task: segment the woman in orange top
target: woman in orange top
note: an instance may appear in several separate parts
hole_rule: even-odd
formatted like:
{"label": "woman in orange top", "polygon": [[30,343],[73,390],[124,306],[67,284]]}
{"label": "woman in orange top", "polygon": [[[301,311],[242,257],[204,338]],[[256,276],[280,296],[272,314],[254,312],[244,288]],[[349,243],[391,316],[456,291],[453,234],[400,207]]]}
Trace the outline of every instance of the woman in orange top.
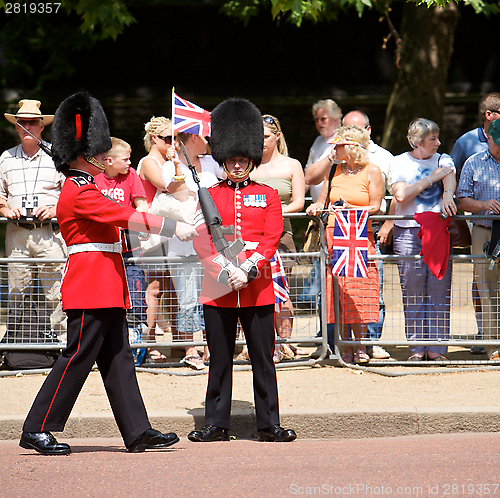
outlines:
{"label": "woman in orange top", "polygon": [[[318,215],[324,208],[327,195],[329,199],[329,210],[362,208],[368,210],[368,214],[375,214],[379,211],[384,192],[384,183],[379,167],[370,163],[365,149],[369,143],[370,137],[366,130],[356,126],[348,125],[340,128],[331,140],[332,148],[330,155],[332,163],[337,162],[336,171],[332,179],[330,191],[328,192],[329,181],[325,181],[318,203],[311,204],[307,209],[308,215]],[[339,277],[342,339],[347,341],[351,336],[351,331],[356,340],[366,338],[366,324],[378,321],[379,305],[378,278],[376,261],[368,261],[368,278],[357,278]],[[364,345],[357,345],[355,354],[352,346],[346,346],[342,358],[346,363],[368,363],[369,359]],[[327,313],[328,323],[334,323],[333,302],[333,284],[332,269],[330,264],[327,269]],[[328,251],[331,255],[333,242],[334,215],[330,213],[326,231]],[[368,230],[368,254],[375,254],[374,237],[369,223]]]}

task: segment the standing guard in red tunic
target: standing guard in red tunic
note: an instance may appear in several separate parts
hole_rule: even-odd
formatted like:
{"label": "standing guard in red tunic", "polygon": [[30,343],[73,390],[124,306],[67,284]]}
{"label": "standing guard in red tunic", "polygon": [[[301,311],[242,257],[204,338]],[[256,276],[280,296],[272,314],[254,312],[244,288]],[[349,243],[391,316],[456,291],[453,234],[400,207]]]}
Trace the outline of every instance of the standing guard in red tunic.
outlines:
{"label": "standing guard in red tunic", "polygon": [[168,237],[176,235],[182,240],[191,240],[197,232],[188,225],[123,207],[103,195],[96,186],[93,177],[104,170],[105,154],[111,147],[111,143],[107,119],[98,100],[83,92],[72,95],[60,105],[55,115],[52,131],[54,164],[66,177],[57,208],[57,216],[69,255],[61,288],[63,305],[68,317],[67,344],[41,388],[24,423],[20,446],[50,455],[71,453],[70,445],[58,442],[49,431],[62,431],[93,364],[97,363],[116,422],[128,450],[134,452],[168,447],[180,440],[175,433],[164,434],[151,428],[137,382],[133,357],[129,343],[125,308],[131,307],[121,252],[119,227],[140,232],[158,233]]}
{"label": "standing guard in red tunic", "polygon": [[230,99],[218,105],[212,113],[212,128],[211,141],[213,158],[226,170],[227,179],[208,189],[218,210],[223,226],[235,226],[234,234],[226,237],[230,246],[239,238],[244,240],[245,247],[235,258],[219,253],[211,241],[202,216],[198,229],[200,235],[193,243],[205,270],[200,298],[204,308],[207,340],[211,356],[205,408],[205,428],[191,432],[188,437],[192,442],[229,441],[230,416],[232,389],[232,369],[238,318],[244,331],[252,366],[257,427],[260,441],[293,441],[296,437],[294,430],[280,428],[276,372],[273,360],[274,342],[274,310],[275,298],[270,263],[270,259],[277,251],[283,224],[281,204],[277,190],[249,179],[250,170],[261,163],[263,151],[263,123],[261,113],[251,102],[240,99]]}

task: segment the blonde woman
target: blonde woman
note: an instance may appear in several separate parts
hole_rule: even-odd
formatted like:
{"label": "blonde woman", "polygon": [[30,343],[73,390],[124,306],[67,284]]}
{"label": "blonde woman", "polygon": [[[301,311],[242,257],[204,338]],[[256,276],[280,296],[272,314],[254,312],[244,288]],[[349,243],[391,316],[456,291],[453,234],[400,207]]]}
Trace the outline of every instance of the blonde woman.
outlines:
{"label": "blonde woman", "polygon": [[[175,157],[175,149],[172,145],[172,131],[171,120],[160,116],[151,119],[145,126],[144,145],[148,154],[139,161],[137,172],[143,183],[146,194],[146,201],[150,207],[156,194],[165,190],[162,179],[162,167],[165,162]],[[161,328],[167,328],[167,324],[163,324],[160,301],[166,291],[168,298],[174,298],[175,293],[171,284],[168,270],[150,268],[145,272],[148,285],[146,290],[147,318],[148,331],[146,340],[155,340],[155,332],[157,323]],[[158,256],[168,257],[168,247],[166,242],[144,252],[145,256]],[[167,358],[155,348],[148,351],[146,362],[152,363],[159,362],[166,362]],[[183,174],[181,169],[180,162],[176,160],[176,174],[181,178]],[[188,190],[181,181],[175,186],[175,190]],[[169,309],[175,310],[177,303],[173,302],[169,304]],[[177,333],[174,325],[171,329],[174,338]]]}
{"label": "blonde woman", "polygon": [[[369,214],[376,214],[380,209],[385,187],[382,175],[378,166],[370,163],[366,150],[370,137],[366,130],[357,126],[349,125],[340,128],[331,140],[332,148],[329,159],[331,163],[338,162],[335,173],[332,179],[330,191],[327,190],[329,182],[325,181],[318,202],[310,205],[306,212],[310,215],[319,215],[324,208],[326,199],[329,198],[329,210],[361,208],[367,209]],[[342,336],[343,340],[351,339],[351,332],[357,340],[366,338],[367,324],[378,321],[379,307],[379,295],[377,266],[375,260],[368,263],[368,278],[359,279],[355,278],[339,277]],[[365,345],[357,345],[355,354],[352,346],[345,346],[342,358],[347,363],[369,363]],[[334,323],[333,302],[333,281],[331,265],[327,269],[327,313],[328,323]],[[332,252],[335,217],[330,213],[326,230],[328,253]],[[375,254],[374,237],[369,223],[368,232],[369,245],[368,250],[369,255]]]}
{"label": "blonde woman", "polygon": [[[162,177],[165,188],[170,191],[178,189],[179,185],[186,185],[189,193],[197,200],[197,193],[199,188],[193,177],[192,172],[188,169],[187,161],[180,146],[181,141],[184,145],[189,161],[196,170],[201,186],[207,188],[215,184],[225,176],[224,169],[206,152],[209,146],[208,138],[201,135],[182,133],[178,133],[175,139],[181,165],[182,176],[178,177],[178,166],[172,161],[167,161],[162,167]],[[180,339],[187,342],[192,342],[194,334],[201,330],[205,338],[205,325],[201,306],[198,302],[202,276],[200,271],[198,262],[188,261],[181,261],[172,273],[172,279],[177,295],[178,302],[177,315],[177,327]],[[183,242],[174,236],[169,242],[168,257],[187,258],[196,255],[192,242]],[[206,345],[202,359],[194,346],[185,346],[185,357],[182,361],[192,368],[197,369],[204,369],[204,362],[209,361],[209,351]],[[185,177],[181,184],[178,180]]]}
{"label": "blonde woman", "polygon": [[[262,163],[252,171],[250,176],[252,180],[274,187],[279,193],[283,213],[292,213],[301,211],[304,207],[305,189],[305,183],[303,170],[299,161],[288,156],[288,148],[278,119],[266,113],[263,117],[264,131],[264,142]],[[290,339],[292,333],[294,312],[292,303],[289,298],[282,306],[281,312],[276,313],[276,328],[279,338]],[[286,253],[296,253],[290,218],[283,218],[283,230],[278,251]],[[278,350],[286,358],[292,358],[298,351],[284,342]],[[290,282],[291,264],[284,263],[288,279]]]}

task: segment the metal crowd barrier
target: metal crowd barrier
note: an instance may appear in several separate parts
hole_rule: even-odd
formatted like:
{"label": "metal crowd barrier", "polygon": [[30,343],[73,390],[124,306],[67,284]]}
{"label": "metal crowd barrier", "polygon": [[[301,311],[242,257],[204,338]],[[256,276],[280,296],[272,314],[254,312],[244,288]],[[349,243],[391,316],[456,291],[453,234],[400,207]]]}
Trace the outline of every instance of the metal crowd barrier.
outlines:
{"label": "metal crowd barrier", "polygon": [[[471,355],[468,348],[472,346],[500,345],[498,337],[482,337],[477,326],[482,317],[477,310],[478,298],[473,296],[473,265],[479,261],[490,264],[483,254],[452,254],[453,270],[449,307],[450,335],[440,339],[421,338],[410,341],[405,334],[405,317],[397,261],[404,259],[419,260],[420,256],[400,258],[392,254],[369,256],[370,261],[383,261],[383,296],[385,304],[385,318],[380,339],[343,340],[339,331],[343,321],[340,314],[338,278],[334,278],[334,298],[336,318],[334,328],[334,347],[328,348],[326,300],[319,297],[326,296],[326,270],[328,259],[323,226],[320,222],[320,251],[308,253],[285,253],[281,255],[289,277],[290,295],[294,310],[292,334],[289,339],[277,339],[277,343],[295,344],[299,349],[309,347],[309,354],[319,345],[319,354],[314,359],[309,356],[300,356],[277,363],[277,367],[312,365],[326,358],[342,363],[340,350],[346,345],[379,345],[390,350],[392,358],[387,360],[371,360],[369,366],[406,365],[410,345],[447,345],[449,350],[445,364],[464,365],[491,364],[485,355]],[[127,262],[137,265],[150,279],[161,278],[165,285],[165,292],[161,302],[161,312],[153,337],[146,338],[145,327],[147,307],[144,289],[139,291],[141,304],[135,314],[142,318],[129,314],[131,329],[135,329],[142,338],[134,337],[133,349],[144,348],[160,348],[168,358],[167,363],[151,365],[156,368],[186,366],[178,361],[183,357],[185,346],[203,347],[206,343],[201,332],[196,330],[192,341],[177,333],[178,297],[174,281],[186,263],[195,263],[197,270],[198,293],[203,269],[196,257],[184,258],[162,258],[142,257],[132,258]],[[9,306],[8,265],[13,264],[12,259],[0,257],[0,350],[58,350],[65,346],[64,324],[52,331],[47,324],[50,320],[46,312],[37,312],[44,305],[43,282],[36,278],[29,290],[29,299],[13,301],[16,306]],[[55,260],[28,258],[17,263],[27,263],[36,269],[38,263],[62,264],[65,260]],[[316,280],[318,287],[307,293],[313,271],[323,277]],[[22,326],[14,324],[21,331],[13,336],[5,332],[13,326],[12,320],[21,320]],[[372,216],[371,220],[408,219],[412,217]],[[286,214],[290,218],[312,219],[303,213]],[[477,220],[478,216],[457,216],[458,219]],[[245,342],[241,334],[236,342],[240,348]],[[237,365],[248,367],[248,362],[234,361]],[[494,219],[499,217],[491,216],[481,218]],[[131,288],[133,298],[136,290]]]}
{"label": "metal crowd barrier", "polygon": [[[0,352],[11,350],[60,350],[66,346],[65,324],[59,319],[54,327],[53,310],[47,303],[43,292],[44,284],[37,274],[37,265],[44,264],[62,265],[66,260],[35,258],[20,258],[15,260],[8,258],[0,258]],[[155,363],[150,366],[157,368],[186,366],[178,361],[184,356],[184,348],[188,346],[202,348],[207,344],[200,329],[196,331],[192,339],[184,337],[178,331],[180,314],[179,286],[186,282],[180,277],[187,264],[196,265],[196,302],[200,291],[203,269],[196,256],[185,258],[148,257],[144,256],[127,259],[126,265],[135,265],[146,281],[159,280],[165,288],[159,306],[156,329],[147,335],[147,312],[150,295],[145,289],[145,283],[138,280],[128,283],[134,307],[128,314],[131,345],[134,350],[145,348],[157,348],[167,356],[168,360],[164,363]],[[323,241],[321,251],[314,253],[287,253],[281,255],[289,279],[290,295],[294,310],[293,325],[290,338],[286,339],[276,338],[276,342],[296,345],[298,349],[311,348],[310,353],[320,346],[322,352],[313,359],[308,355],[302,355],[276,363],[277,367],[313,365],[327,356],[326,334],[320,334],[327,329],[320,324],[325,323],[326,313],[325,303],[318,300],[318,293],[303,295],[304,285],[312,269],[319,264],[319,274],[324,276],[326,260]],[[27,266],[34,271],[33,284],[23,293],[9,293],[9,271]],[[201,309],[191,304],[187,314],[199,314]],[[239,349],[245,344],[244,337],[241,332],[236,342]],[[325,291],[324,279],[319,279],[323,296]],[[292,217],[308,217],[303,213],[286,215]],[[248,361],[234,361],[238,365],[249,365]],[[96,292],[106,292],[106,289],[96,289]]]}

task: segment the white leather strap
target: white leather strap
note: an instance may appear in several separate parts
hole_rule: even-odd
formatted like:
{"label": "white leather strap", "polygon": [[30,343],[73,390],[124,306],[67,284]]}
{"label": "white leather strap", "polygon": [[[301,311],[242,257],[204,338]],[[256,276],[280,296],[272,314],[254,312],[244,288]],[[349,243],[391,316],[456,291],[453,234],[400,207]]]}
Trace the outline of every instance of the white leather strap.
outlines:
{"label": "white leather strap", "polygon": [[259,243],[258,242],[244,241],[244,243],[245,245],[243,250],[246,251],[255,250],[257,247]]}
{"label": "white leather strap", "polygon": [[121,242],[112,243],[88,243],[76,244],[68,246],[68,254],[70,255],[83,252],[99,252],[122,253],[122,247]]}

